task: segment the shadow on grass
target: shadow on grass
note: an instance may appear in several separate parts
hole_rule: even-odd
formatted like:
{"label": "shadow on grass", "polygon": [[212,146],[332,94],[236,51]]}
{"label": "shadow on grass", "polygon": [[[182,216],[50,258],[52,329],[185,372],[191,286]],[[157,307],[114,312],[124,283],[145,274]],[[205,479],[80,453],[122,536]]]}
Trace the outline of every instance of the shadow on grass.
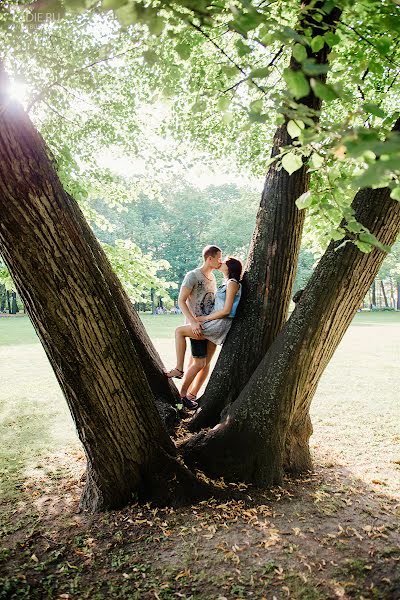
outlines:
{"label": "shadow on grass", "polygon": [[225,598],[269,598],[302,600],[344,598],[398,600],[400,590],[398,508],[394,498],[369,487],[343,467],[318,465],[315,472],[296,480],[287,480],[284,486],[265,492],[247,487],[242,498],[224,502],[211,500],[177,510],[156,508],[134,504],[123,510],[95,515],[77,512],[84,461],[82,455],[69,455],[64,458],[67,471],[58,481],[48,478],[26,478],[17,498],[3,505],[4,518],[0,598],[88,598],[97,600],[113,598],[139,599],[162,598],[210,599]]}

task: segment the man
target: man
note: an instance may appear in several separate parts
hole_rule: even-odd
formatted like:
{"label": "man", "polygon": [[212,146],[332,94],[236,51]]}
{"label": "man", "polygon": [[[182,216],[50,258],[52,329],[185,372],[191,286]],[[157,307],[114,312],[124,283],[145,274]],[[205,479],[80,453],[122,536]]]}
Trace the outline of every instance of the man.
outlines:
{"label": "man", "polygon": [[[203,248],[203,263],[201,267],[187,273],[183,281],[179,295],[178,304],[186,318],[186,322],[190,324],[194,335],[198,337],[202,333],[201,325],[196,317],[210,314],[213,308],[216,290],[216,282],[213,270],[218,270],[222,263],[222,251],[218,246],[210,245]],[[180,394],[182,402],[186,408],[193,410],[197,408],[196,395],[207,377],[211,360],[216,348],[215,344],[207,340],[190,338],[192,357],[188,369],[183,380]]]}

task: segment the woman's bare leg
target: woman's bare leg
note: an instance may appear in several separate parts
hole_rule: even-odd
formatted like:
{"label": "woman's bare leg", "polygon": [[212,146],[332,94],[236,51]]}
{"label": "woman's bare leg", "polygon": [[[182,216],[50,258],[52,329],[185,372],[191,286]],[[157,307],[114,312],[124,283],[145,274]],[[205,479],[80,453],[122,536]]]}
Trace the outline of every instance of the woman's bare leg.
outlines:
{"label": "woman's bare leg", "polygon": [[184,361],[186,349],[186,337],[189,337],[190,334],[194,335],[190,326],[184,325],[176,328],[175,332],[175,336],[176,362],[176,368],[183,372],[184,366]]}

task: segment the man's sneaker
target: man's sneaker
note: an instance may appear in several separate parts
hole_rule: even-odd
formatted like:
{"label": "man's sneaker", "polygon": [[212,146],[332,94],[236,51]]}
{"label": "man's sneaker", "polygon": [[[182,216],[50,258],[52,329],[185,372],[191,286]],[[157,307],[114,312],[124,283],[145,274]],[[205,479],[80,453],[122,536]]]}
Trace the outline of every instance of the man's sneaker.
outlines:
{"label": "man's sneaker", "polygon": [[198,407],[198,403],[185,396],[186,397],[181,397],[180,399],[183,405],[184,406],[188,409],[190,410],[194,410]]}

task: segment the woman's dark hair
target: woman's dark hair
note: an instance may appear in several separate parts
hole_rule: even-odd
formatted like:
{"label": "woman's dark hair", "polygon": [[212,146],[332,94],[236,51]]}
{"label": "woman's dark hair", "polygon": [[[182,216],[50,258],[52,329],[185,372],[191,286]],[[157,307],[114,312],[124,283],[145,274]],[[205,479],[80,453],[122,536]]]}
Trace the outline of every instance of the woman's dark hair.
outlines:
{"label": "woman's dark hair", "polygon": [[232,257],[230,257],[225,261],[226,263],[227,268],[228,266],[228,279],[234,279],[239,283],[241,278],[242,268],[242,262]]}

